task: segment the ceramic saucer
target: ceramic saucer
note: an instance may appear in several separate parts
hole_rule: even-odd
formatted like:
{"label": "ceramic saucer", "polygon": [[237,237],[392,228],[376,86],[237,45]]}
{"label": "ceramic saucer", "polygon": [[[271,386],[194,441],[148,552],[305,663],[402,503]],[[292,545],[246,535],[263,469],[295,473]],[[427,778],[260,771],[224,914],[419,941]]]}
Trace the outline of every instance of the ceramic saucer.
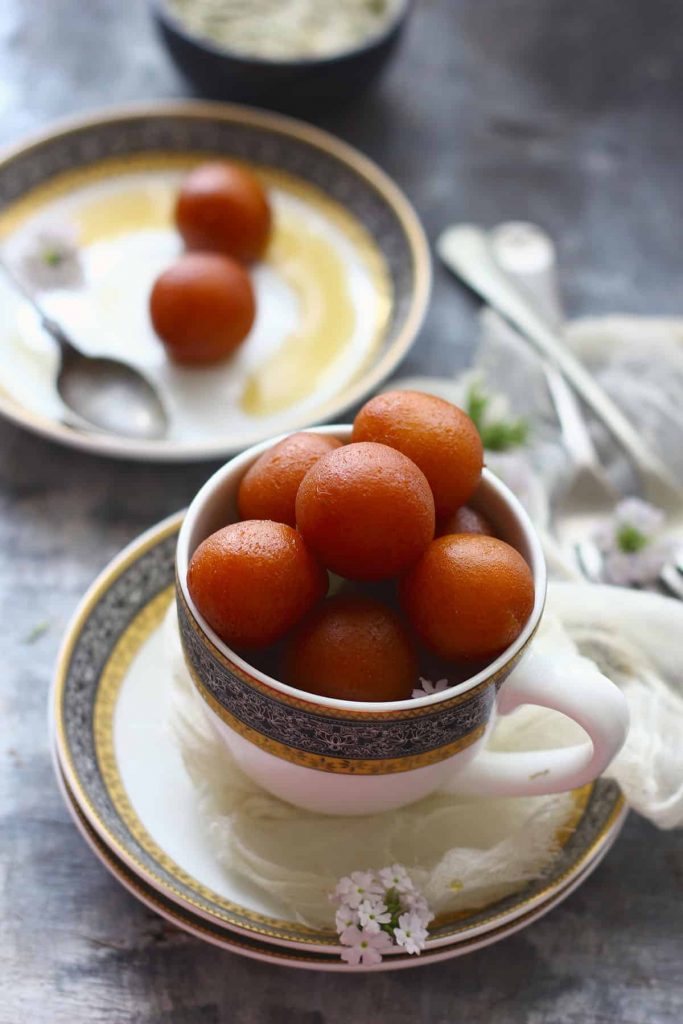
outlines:
{"label": "ceramic saucer", "polygon": [[[160,523],[129,546],[107,567],[84,598],[68,630],[60,656],[52,700],[52,729],[59,765],[78,812],[109,857],[175,913],[269,947],[330,957],[339,951],[335,934],[305,927],[288,917],[272,897],[216,864],[196,808],[196,795],[166,724],[167,682],[161,624],[173,595],[174,551],[182,514]],[[454,956],[456,947],[509,933],[505,929],[548,909],[589,873],[615,839],[627,811],[617,785],[602,779],[574,795],[576,812],[559,851],[543,877],[527,884],[514,894],[482,908],[437,921],[431,931],[427,952]]]}
{"label": "ceramic saucer", "polygon": [[341,973],[405,969],[458,957],[495,943],[514,934],[542,917],[564,900],[592,873],[617,836],[619,828],[615,828],[609,841],[581,872],[534,909],[499,927],[493,928],[477,937],[455,941],[452,945],[423,952],[419,958],[400,953],[384,959],[380,965],[368,968],[348,965],[342,961],[337,953],[327,955],[310,951],[285,948],[232,931],[227,927],[207,920],[182,908],[155,889],[147,885],[116,856],[89,824],[68,787],[57,762],[55,768],[59,786],[68,809],[79,831],[95,854],[111,874],[136,898],[177,927],[224,950],[273,964],[311,970],[331,971]]}

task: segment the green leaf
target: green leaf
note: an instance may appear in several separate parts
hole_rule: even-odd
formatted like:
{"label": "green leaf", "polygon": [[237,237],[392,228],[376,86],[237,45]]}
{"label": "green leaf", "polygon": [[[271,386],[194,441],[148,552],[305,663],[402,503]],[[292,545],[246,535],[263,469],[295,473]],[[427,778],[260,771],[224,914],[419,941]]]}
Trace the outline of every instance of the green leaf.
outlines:
{"label": "green leaf", "polygon": [[527,421],[520,418],[515,420],[506,421],[500,420],[484,425],[480,432],[483,444],[486,449],[493,451],[504,451],[527,444],[529,430]]}
{"label": "green leaf", "polygon": [[489,403],[488,396],[484,393],[479,384],[475,382],[471,386],[467,395],[466,406],[466,410],[468,414],[481,434],[486,410]]}
{"label": "green leaf", "polygon": [[399,892],[394,888],[390,888],[385,895],[384,901],[389,912],[393,914],[401,910],[401,902]]}
{"label": "green leaf", "polygon": [[33,644],[45,634],[49,629],[50,625],[48,621],[44,621],[35,625],[24,639],[24,644]]}
{"label": "green leaf", "polygon": [[486,422],[486,414],[490,399],[477,382],[471,385],[467,395],[466,410],[476,426],[485,449],[492,451],[506,451],[526,444],[529,436],[529,424],[524,418]]}

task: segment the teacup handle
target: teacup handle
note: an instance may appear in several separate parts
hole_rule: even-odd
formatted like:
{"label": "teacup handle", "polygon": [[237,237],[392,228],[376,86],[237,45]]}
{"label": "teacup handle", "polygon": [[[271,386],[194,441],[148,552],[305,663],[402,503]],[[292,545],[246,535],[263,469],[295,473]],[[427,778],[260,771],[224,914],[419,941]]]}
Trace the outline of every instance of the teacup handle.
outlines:
{"label": "teacup handle", "polygon": [[590,742],[562,748],[522,752],[499,752],[482,750],[467,768],[455,778],[449,788],[459,792],[504,796],[524,796],[543,795],[570,790],[586,784],[601,774],[620,750],[628,734],[629,716],[627,703],[622,692],[591,663],[583,657],[570,672],[548,656],[531,652],[503,684],[497,698],[497,712],[505,716],[523,704],[533,704],[560,712],[577,722],[588,735]]}

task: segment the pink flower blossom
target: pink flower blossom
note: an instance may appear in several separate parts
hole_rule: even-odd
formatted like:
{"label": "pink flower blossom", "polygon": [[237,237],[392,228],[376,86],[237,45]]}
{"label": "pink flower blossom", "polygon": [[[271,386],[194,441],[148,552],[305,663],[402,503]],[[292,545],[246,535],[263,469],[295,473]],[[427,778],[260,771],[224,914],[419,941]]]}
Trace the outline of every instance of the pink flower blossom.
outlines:
{"label": "pink flower blossom", "polygon": [[347,928],[358,923],[358,916],[357,912],[344,903],[337,910],[335,916],[335,922],[336,928],[339,933],[343,932]]}
{"label": "pink flower blossom", "polygon": [[448,679],[443,679],[433,682],[425,678],[419,677],[420,687],[413,689],[412,694],[412,698],[419,698],[446,690],[449,686]]}
{"label": "pink flower blossom", "polygon": [[379,931],[382,924],[390,923],[391,919],[391,914],[388,910],[384,902],[378,899],[365,900],[358,906],[358,918],[360,926],[370,932],[374,933]]}
{"label": "pink flower blossom", "polygon": [[410,954],[419,954],[425,946],[428,933],[421,916],[414,912],[409,912],[399,916],[398,927],[394,931],[396,943],[401,946]]}
{"label": "pink flower blossom", "polygon": [[383,893],[383,887],[377,881],[372,871],[357,871],[348,876],[341,878],[333,894],[352,909],[357,909],[361,902],[369,896]]}
{"label": "pink flower blossom", "polygon": [[359,965],[372,966],[378,964],[382,961],[382,954],[388,952],[392,947],[391,937],[383,931],[371,932],[367,929],[361,929],[356,926],[352,926],[344,931],[340,937],[341,941],[345,948],[341,952],[342,959],[351,965]]}
{"label": "pink flower blossom", "polygon": [[399,894],[412,893],[415,887],[411,879],[403,865],[395,864],[389,867],[381,869],[379,873],[380,880],[386,890],[395,889]]}

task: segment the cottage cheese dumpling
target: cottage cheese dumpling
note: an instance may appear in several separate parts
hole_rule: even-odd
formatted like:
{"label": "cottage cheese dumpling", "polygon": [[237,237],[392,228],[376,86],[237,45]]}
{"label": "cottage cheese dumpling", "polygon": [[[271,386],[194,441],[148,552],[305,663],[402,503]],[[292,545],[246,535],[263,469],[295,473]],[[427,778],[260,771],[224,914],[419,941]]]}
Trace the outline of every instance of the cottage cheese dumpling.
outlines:
{"label": "cottage cheese dumpling", "polygon": [[216,362],[230,355],[245,339],[252,327],[255,316],[255,297],[250,279],[244,268],[233,259],[213,253],[186,253],[156,279],[150,298],[150,314],[154,328],[173,360],[185,364],[203,364]]}
{"label": "cottage cheese dumpling", "polygon": [[190,595],[200,613],[225,643],[238,649],[265,647],[278,641],[311,610],[327,591],[328,576],[309,551],[300,535],[288,525],[266,521],[246,521],[223,527],[201,543],[191,559],[187,580]]}
{"label": "cottage cheese dumpling", "polygon": [[401,604],[411,624],[428,649],[442,658],[452,660],[494,658],[519,636],[531,613],[534,603],[534,585],[531,570],[519,552],[500,539],[470,534],[443,536],[435,540],[400,583]]}
{"label": "cottage cheese dumpling", "polygon": [[475,534],[489,536],[496,536],[490,522],[483,514],[469,506],[464,505],[451,515],[439,521],[437,528],[437,537],[449,534]]}
{"label": "cottage cheese dumpling", "polygon": [[271,218],[270,206],[265,192],[257,178],[245,168],[226,160],[203,163],[192,170],[184,180],[177,199],[175,214],[176,224],[188,250],[216,251],[245,263],[250,263],[262,257],[270,234]]}
{"label": "cottage cheese dumpling", "polygon": [[305,474],[322,456],[341,446],[341,442],[332,436],[306,432],[291,434],[264,453],[247,471],[240,483],[237,500],[239,514],[242,519],[268,519],[294,526],[296,521],[295,505],[297,492]]}
{"label": "cottage cheese dumpling", "polygon": [[435,396],[416,391],[392,391],[377,396],[364,405],[354,420],[352,440],[356,442],[370,441],[388,445],[410,458],[424,473],[433,492],[437,516],[448,516],[469,500],[479,484],[483,463],[483,447],[477,428],[469,416],[455,405]]}
{"label": "cottage cheese dumpling", "polygon": [[398,615],[379,601],[361,595],[340,595],[324,601],[297,628],[287,642],[283,664],[284,678],[291,685],[312,693],[339,699],[371,702],[401,700],[410,698],[417,677],[417,664],[415,652],[408,631]]}
{"label": "cottage cheese dumpling", "polygon": [[370,443],[345,445],[324,456],[307,472],[299,488],[296,501],[296,524],[307,544],[324,565],[335,573],[352,580],[380,580],[398,576],[416,562],[433,537],[435,524],[434,502],[429,485],[423,473],[410,459],[386,445]]}

